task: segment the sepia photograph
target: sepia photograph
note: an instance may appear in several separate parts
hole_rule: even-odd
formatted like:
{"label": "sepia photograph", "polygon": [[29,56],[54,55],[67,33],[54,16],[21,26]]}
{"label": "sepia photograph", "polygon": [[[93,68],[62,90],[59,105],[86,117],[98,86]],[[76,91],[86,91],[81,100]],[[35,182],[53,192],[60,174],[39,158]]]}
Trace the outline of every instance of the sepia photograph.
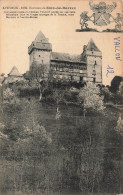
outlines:
{"label": "sepia photograph", "polygon": [[122,0],[79,0],[75,1],[71,0],[61,0],[57,1],[47,0],[0,0],[0,66],[0,195],[123,195],[123,4]]}

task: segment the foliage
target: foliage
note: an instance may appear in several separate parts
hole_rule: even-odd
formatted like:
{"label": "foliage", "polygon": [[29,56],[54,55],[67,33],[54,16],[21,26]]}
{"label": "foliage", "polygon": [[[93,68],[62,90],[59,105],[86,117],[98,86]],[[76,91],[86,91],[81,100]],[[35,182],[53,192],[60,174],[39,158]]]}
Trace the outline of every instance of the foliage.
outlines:
{"label": "foliage", "polygon": [[106,115],[99,114],[94,117],[87,115],[86,118],[81,116],[81,109],[76,106],[60,106],[60,113],[61,117],[57,121],[56,116],[56,107],[40,102],[34,97],[29,100],[25,98],[21,100],[21,109],[16,109],[17,105],[4,105],[3,113],[4,117],[4,124],[6,125],[1,124],[1,132],[8,137],[0,139],[0,153],[2,162],[0,166],[1,170],[0,180],[2,180],[0,188],[3,190],[19,191],[23,193],[39,193],[44,192],[50,194],[54,192],[58,193],[66,190],[69,191],[78,191],[80,190],[85,193],[88,192],[103,192],[104,189],[113,188],[112,192],[116,192],[118,188],[118,164],[121,155],[119,151],[119,134],[114,129],[117,124],[117,116],[116,111],[106,109]]}
{"label": "foliage", "polygon": [[[71,86],[64,83],[54,83],[49,81],[44,81],[41,83],[43,98],[47,98],[46,103],[38,101],[36,97],[32,97],[32,96],[36,89],[39,96],[40,83],[35,79],[29,81],[23,82],[10,88],[7,86],[5,89],[9,88],[12,93],[16,86],[19,92],[29,96],[24,98],[20,98],[20,104],[3,104],[3,111],[0,115],[0,152],[1,158],[0,169],[2,170],[0,176],[0,190],[8,190],[16,192],[27,193],[32,194],[37,193],[44,193],[48,194],[55,193],[59,193],[65,191],[82,191],[83,193],[110,192],[117,193],[119,188],[119,175],[120,171],[119,166],[122,154],[120,150],[121,146],[121,137],[122,121],[120,116],[118,120],[117,110],[107,107],[104,112],[98,112],[104,110],[103,100],[103,96],[105,96],[105,101],[110,101],[112,95],[107,87],[103,87],[100,92],[99,88],[93,84],[88,83],[87,85],[80,89],[80,94],[78,89],[71,88]],[[80,100],[81,104],[88,113],[86,117],[82,117],[82,110],[79,105],[63,105],[62,103],[72,102],[76,99],[75,103]],[[48,97],[52,98],[56,105],[47,104],[48,102]],[[89,109],[89,108],[93,109],[93,118]],[[79,100],[78,99],[78,92],[79,94]]]}
{"label": "foliage", "polygon": [[15,96],[15,93],[11,90],[13,89],[7,88],[3,91],[3,98],[4,100],[9,102],[13,100],[14,100]]}
{"label": "foliage", "polygon": [[114,101],[114,94],[112,93],[111,92],[108,87],[103,87],[101,90],[101,92],[104,97],[104,102],[107,102]]}
{"label": "foliage", "polygon": [[110,88],[111,92],[115,93],[119,90],[119,86],[121,82],[122,80],[123,82],[123,77],[117,76],[116,76],[112,79],[111,83],[111,87]]}
{"label": "foliage", "polygon": [[[7,187],[9,188],[7,189],[14,190],[22,190],[22,189],[35,191],[35,189],[37,186],[39,182],[42,183],[42,178],[41,181],[40,182],[39,176],[39,175],[37,171],[38,170],[42,171],[40,169],[36,169],[36,165],[38,168],[40,164],[41,169],[44,165],[43,164],[50,153],[50,147],[49,147],[52,141],[51,136],[49,133],[47,133],[44,127],[34,123],[32,129],[27,128],[29,127],[24,127],[24,132],[23,130],[16,141],[8,139],[6,142],[2,143],[0,139],[0,143],[4,146],[2,146],[1,150],[5,150],[4,153],[1,152],[3,159],[5,158],[5,165],[9,175],[10,170],[8,166],[6,163],[8,162],[10,167],[13,172],[11,172],[11,177],[6,178],[8,177],[3,178],[5,183],[11,183],[11,185]],[[41,171],[40,176],[42,173]],[[30,176],[31,173],[31,178]],[[25,177],[26,174],[26,179]]]}
{"label": "foliage", "polygon": [[80,101],[83,102],[85,110],[86,109],[91,108],[96,111],[100,111],[104,110],[103,100],[103,96],[100,96],[100,90],[95,84],[91,83],[87,83],[87,85],[83,88],[80,90],[79,95]]}

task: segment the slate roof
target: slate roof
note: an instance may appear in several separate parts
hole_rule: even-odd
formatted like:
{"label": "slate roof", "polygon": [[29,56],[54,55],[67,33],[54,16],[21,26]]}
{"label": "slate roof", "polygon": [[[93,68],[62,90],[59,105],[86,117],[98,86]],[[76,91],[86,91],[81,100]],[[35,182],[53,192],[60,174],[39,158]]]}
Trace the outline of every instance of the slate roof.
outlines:
{"label": "slate roof", "polygon": [[92,51],[92,50],[96,51],[101,52],[97,46],[95,44],[92,38],[87,45],[86,51],[87,50]]}
{"label": "slate roof", "polygon": [[21,75],[16,67],[17,66],[14,66],[8,75],[8,76],[12,76],[21,77],[23,75]]}
{"label": "slate roof", "polygon": [[73,63],[71,62],[75,63],[77,62],[80,63],[86,63],[84,60],[83,62],[82,55],[71,55],[67,53],[64,53],[52,52],[51,59],[51,61],[62,61],[69,62]]}
{"label": "slate roof", "polygon": [[41,31],[37,34],[37,35],[35,39],[35,43],[36,42],[49,43],[48,40]]}

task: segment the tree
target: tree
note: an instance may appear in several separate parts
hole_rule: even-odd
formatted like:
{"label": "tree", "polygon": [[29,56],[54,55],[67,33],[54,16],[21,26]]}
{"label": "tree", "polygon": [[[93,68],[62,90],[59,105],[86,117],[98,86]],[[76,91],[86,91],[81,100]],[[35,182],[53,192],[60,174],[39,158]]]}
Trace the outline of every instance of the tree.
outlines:
{"label": "tree", "polygon": [[104,97],[104,102],[114,101],[114,94],[112,93],[111,92],[108,87],[103,87],[101,90],[102,94]]}
{"label": "tree", "polygon": [[28,73],[29,81],[30,79],[31,86],[35,86],[38,87],[40,95],[39,99],[41,102],[42,98],[42,95],[47,88],[49,87],[49,83],[53,81],[53,76],[54,74],[52,70],[49,70],[47,65],[45,64],[40,64],[36,62],[33,62],[30,68],[30,71]]}
{"label": "tree", "polygon": [[53,98],[56,103],[56,119],[58,119],[62,116],[61,115],[59,108],[59,105],[62,101],[63,103],[65,92],[64,90],[56,89],[53,91]]}
{"label": "tree", "polygon": [[84,106],[83,112],[84,110],[84,115],[85,117],[85,113],[88,108],[90,108],[98,112],[103,111],[104,109],[103,100],[103,96],[100,95],[100,91],[99,87],[98,87],[93,83],[88,83],[83,87],[85,88],[80,89],[79,96],[81,104],[82,102],[83,104],[83,108]]}
{"label": "tree", "polygon": [[44,82],[45,84],[47,83],[43,81],[46,80],[48,77],[48,70],[46,65],[37,63],[35,62],[33,62],[30,68],[29,75],[30,80],[32,84],[38,87],[40,94],[39,100],[41,101],[42,97],[42,95],[44,88]]}
{"label": "tree", "polygon": [[111,89],[110,87],[111,91],[111,92],[116,93],[118,91],[120,83],[121,83],[122,80],[123,82],[123,77],[119,76],[116,76],[112,79],[111,84]]}
{"label": "tree", "polygon": [[49,148],[52,141],[50,134],[46,132],[45,128],[44,127],[39,125],[34,122],[33,125],[32,129],[30,129],[27,127],[26,127],[23,135],[22,136],[21,140],[18,141],[17,146],[20,141],[21,145],[19,146],[22,146],[24,150],[24,156],[26,156],[25,162],[26,164],[27,160],[30,167],[32,170],[32,174],[30,178],[32,186],[29,187],[32,187],[33,194],[38,187],[38,183],[42,183],[42,181],[39,181],[45,178],[38,178],[37,171],[39,169],[42,175],[43,170],[40,168],[38,167],[42,167],[41,164],[43,165],[46,159],[49,155]]}
{"label": "tree", "polygon": [[102,181],[103,171],[103,150],[100,148],[100,151],[98,147],[100,147],[98,143],[96,145],[92,144],[89,143],[91,142],[86,141],[83,146],[82,148],[81,159],[81,163],[79,172],[80,182],[79,184],[81,191],[90,192],[94,193],[95,188],[98,189],[100,184],[101,179]]}

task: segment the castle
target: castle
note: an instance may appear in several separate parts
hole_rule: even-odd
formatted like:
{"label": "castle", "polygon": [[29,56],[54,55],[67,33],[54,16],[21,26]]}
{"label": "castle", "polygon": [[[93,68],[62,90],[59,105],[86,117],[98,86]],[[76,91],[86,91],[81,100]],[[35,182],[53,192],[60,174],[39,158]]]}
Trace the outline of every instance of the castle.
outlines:
{"label": "castle", "polygon": [[42,32],[39,32],[36,37],[34,41],[32,43],[28,48],[29,60],[30,64],[30,68],[36,64],[46,66],[46,70],[47,70],[45,75],[48,75],[50,70],[53,72],[53,77],[60,80],[64,79],[65,80],[70,81],[81,82],[88,81],[96,83],[102,83],[102,53],[95,44],[93,40],[91,39],[88,43],[88,44],[83,46],[83,52],[79,55],[71,55],[67,53],[64,53],[52,52],[52,46]]}

